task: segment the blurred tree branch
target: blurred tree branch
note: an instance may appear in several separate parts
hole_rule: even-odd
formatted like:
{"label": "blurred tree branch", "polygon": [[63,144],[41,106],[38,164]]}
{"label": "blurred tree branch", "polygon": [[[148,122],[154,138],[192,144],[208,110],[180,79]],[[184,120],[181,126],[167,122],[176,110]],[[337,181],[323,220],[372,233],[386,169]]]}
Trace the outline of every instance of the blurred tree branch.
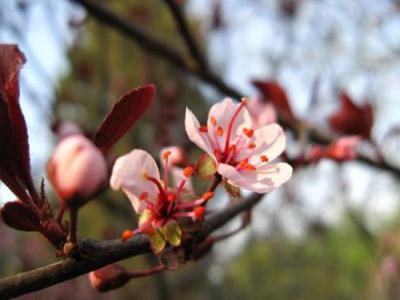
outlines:
{"label": "blurred tree branch", "polygon": [[[125,242],[119,240],[99,241],[91,240],[87,239],[80,242],[81,259],[71,258],[30,271],[0,279],[0,299],[8,299],[11,297],[15,297],[45,288],[70,279],[74,278],[112,263],[128,258],[151,252],[150,246],[145,236],[141,235],[133,238]],[[263,198],[264,194],[253,194],[241,202],[213,215],[206,220],[199,232],[196,233],[196,244],[200,244],[206,237],[242,212],[247,210],[253,207]]]}
{"label": "blurred tree branch", "polygon": [[190,32],[189,26],[187,21],[179,6],[178,6],[174,0],[164,0],[170,9],[173,16],[178,29],[182,37],[185,42],[189,52],[192,57],[197,63],[201,70],[208,71],[208,66],[206,60],[203,56],[199,47],[195,39]]}
{"label": "blurred tree branch", "polygon": [[[147,51],[167,61],[176,67],[196,77],[213,86],[221,92],[233,98],[240,99],[243,95],[238,91],[228,85],[220,78],[206,68],[195,67],[177,51],[154,37],[147,33],[137,25],[113,12],[103,4],[90,0],[71,0],[82,5],[88,12],[92,16],[102,23],[116,30],[137,42],[137,45]],[[292,120],[279,116],[280,123],[285,127],[293,131],[296,135],[300,135],[305,132],[310,139],[314,142],[322,144],[329,144],[334,140],[336,136],[328,131],[317,127],[312,126],[301,121]],[[360,153],[357,160],[367,165],[390,172],[400,179],[400,169],[383,161],[376,161]],[[193,46],[195,43],[192,37],[186,37],[191,34],[188,29],[181,29],[184,27],[188,27],[180,11],[178,12],[169,4],[173,12],[185,40]],[[198,66],[202,65],[201,61],[198,61]],[[197,54],[191,53],[194,58]],[[168,4],[171,1],[166,0]],[[179,13],[180,17],[176,17]]]}

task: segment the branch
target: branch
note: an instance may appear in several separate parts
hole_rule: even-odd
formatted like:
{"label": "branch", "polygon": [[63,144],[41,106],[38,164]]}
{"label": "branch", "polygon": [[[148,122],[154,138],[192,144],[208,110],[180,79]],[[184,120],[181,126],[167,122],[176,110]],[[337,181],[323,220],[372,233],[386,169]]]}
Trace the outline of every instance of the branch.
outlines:
{"label": "branch", "polygon": [[[237,99],[240,99],[242,94],[240,92],[229,86],[220,78],[206,69],[197,68],[192,66],[182,57],[180,53],[170,47],[142,30],[142,29],[132,22],[116,14],[100,3],[92,0],[71,0],[80,4],[95,18],[102,23],[107,25],[125,35],[136,42],[138,46],[151,53],[167,61],[176,67],[192,75],[217,88],[220,92]],[[279,121],[283,126],[293,131],[294,133],[299,134],[302,130],[306,131],[311,140],[317,143],[328,144],[334,141],[335,137],[332,133],[309,125],[301,121],[291,120],[286,119],[280,116]],[[367,165],[391,172],[395,176],[400,180],[400,169],[397,168],[384,162],[379,162],[375,161],[369,157],[360,154],[357,160]]]}
{"label": "branch", "polygon": [[176,67],[186,72],[211,84],[221,92],[236,98],[240,98],[241,94],[229,87],[219,78],[214,74],[206,70],[199,70],[191,65],[188,60],[183,57],[180,53],[169,46],[148,34],[141,28],[126,18],[122,18],[117,14],[108,9],[107,7],[98,1],[88,0],[70,0],[80,4],[95,18],[102,23],[105,24],[127,36],[138,43],[137,45],[150,53],[167,61]]}
{"label": "branch", "polygon": [[204,70],[208,70],[208,67],[206,61],[203,56],[194,38],[190,32],[189,28],[188,23],[180,8],[174,0],[164,0],[168,6],[174,18],[179,31],[180,31],[181,35],[185,42],[189,52],[192,57],[198,64],[200,69]]}
{"label": "branch", "polygon": [[[119,240],[104,241],[84,240],[80,242],[81,259],[68,258],[62,261],[33,270],[16,275],[0,279],[0,299],[7,299],[25,294],[45,288],[70,279],[74,278],[112,263],[128,258],[151,252],[149,244],[145,236],[141,235],[124,242]],[[224,225],[230,220],[242,212],[256,205],[262,198],[264,194],[252,194],[249,198],[238,204],[230,207],[221,212],[215,214],[205,221],[202,228],[197,235],[199,243],[214,231]]]}

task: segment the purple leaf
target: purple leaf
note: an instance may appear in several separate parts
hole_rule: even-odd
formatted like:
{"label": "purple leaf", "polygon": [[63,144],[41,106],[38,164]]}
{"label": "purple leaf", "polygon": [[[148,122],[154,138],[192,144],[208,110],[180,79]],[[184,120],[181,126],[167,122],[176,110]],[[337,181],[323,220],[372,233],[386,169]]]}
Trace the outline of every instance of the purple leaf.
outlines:
{"label": "purple leaf", "polygon": [[151,84],[134,89],[133,89],[124,94],[113,106],[110,113],[106,116],[97,132],[95,134],[93,139],[96,146],[105,154],[139,119],[152,103],[155,95],[155,86]]}
{"label": "purple leaf", "polygon": [[11,227],[19,230],[28,231],[40,231],[41,227],[40,221],[36,213],[29,207],[19,200],[11,202],[7,202],[3,207],[0,212],[4,223]]}
{"label": "purple leaf", "polygon": [[28,137],[26,123],[19,104],[19,71],[26,60],[23,54],[16,45],[10,45],[0,44],[0,146],[0,179],[4,181],[14,193],[24,201],[26,198],[21,191],[28,190],[32,195],[36,196],[30,171],[30,163]]}

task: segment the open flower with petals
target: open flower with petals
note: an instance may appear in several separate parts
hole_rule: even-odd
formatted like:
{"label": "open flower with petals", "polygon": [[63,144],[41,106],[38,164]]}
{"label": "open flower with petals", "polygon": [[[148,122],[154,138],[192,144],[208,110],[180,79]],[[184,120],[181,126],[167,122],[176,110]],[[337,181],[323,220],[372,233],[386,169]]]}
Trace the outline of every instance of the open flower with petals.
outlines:
{"label": "open flower with petals", "polygon": [[[164,247],[167,240],[172,246],[178,246],[180,242],[181,230],[178,223],[179,219],[184,218],[190,218],[194,220],[202,220],[205,210],[202,205],[213,196],[212,193],[207,193],[200,197],[193,195],[189,195],[192,200],[187,200],[187,186],[189,178],[193,172],[193,167],[188,167],[183,169],[181,179],[174,188],[169,187],[168,184],[170,169],[169,161],[170,151],[165,151],[162,158],[164,173],[161,179],[159,170],[155,161],[150,154],[143,150],[136,149],[125,155],[117,159],[113,169],[110,183],[112,188],[116,190],[121,189],[127,196],[136,212],[140,214],[139,222],[139,226],[136,230],[125,232],[123,238],[126,239],[137,233],[144,233],[150,235],[151,243],[155,237],[160,243],[160,235],[164,242]],[[170,237],[173,233],[174,238]]]}
{"label": "open flower with petals", "polygon": [[234,103],[231,99],[228,98],[212,106],[208,116],[207,125],[201,126],[194,114],[186,108],[185,126],[187,134],[190,140],[206,152],[217,164],[217,171],[232,184],[255,192],[262,193],[268,192],[281,185],[291,177],[292,169],[290,165],[281,162],[269,163],[282,153],[286,145],[286,139],[282,128],[277,124],[270,124],[255,129],[250,115],[245,106],[248,99],[244,99],[239,103]]}

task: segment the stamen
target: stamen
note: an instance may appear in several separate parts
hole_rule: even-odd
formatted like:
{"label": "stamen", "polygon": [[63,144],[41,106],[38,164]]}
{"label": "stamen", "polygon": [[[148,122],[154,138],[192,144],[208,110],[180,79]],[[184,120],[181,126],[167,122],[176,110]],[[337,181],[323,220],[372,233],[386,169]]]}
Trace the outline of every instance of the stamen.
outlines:
{"label": "stamen", "polygon": [[245,135],[249,138],[251,138],[254,134],[254,130],[250,128],[243,128],[243,131]]}
{"label": "stamen", "polygon": [[246,164],[245,168],[247,169],[245,170],[251,171],[255,171],[256,169],[257,168],[253,165],[249,163],[247,164]]}
{"label": "stamen", "polygon": [[246,103],[245,98],[242,98],[242,100],[238,108],[234,114],[228,126],[227,134],[226,138],[225,147],[224,153],[227,153],[230,145],[230,139],[231,133],[233,126],[235,120],[239,114],[240,110],[244,107]]}
{"label": "stamen", "polygon": [[244,159],[240,161],[236,167],[237,169],[241,169],[245,167],[248,163],[248,159]]}
{"label": "stamen", "polygon": [[199,127],[199,131],[203,133],[207,133],[208,131],[208,130],[207,126],[203,126],[205,125]]}
{"label": "stamen", "polygon": [[217,123],[216,118],[213,116],[211,116],[210,118],[210,122],[214,127]]}
{"label": "stamen", "polygon": [[199,220],[203,218],[205,211],[205,207],[199,206],[201,207],[196,207],[193,211],[193,219],[195,220]]}
{"label": "stamen", "polygon": [[222,135],[223,137],[224,131],[222,127],[218,127],[216,132],[217,136],[221,137]]}
{"label": "stamen", "polygon": [[214,154],[219,162],[222,160],[222,156],[220,150],[216,149],[214,149]]}
{"label": "stamen", "polygon": [[162,156],[163,160],[167,161],[169,156],[170,156],[172,152],[170,151],[165,151]]}
{"label": "stamen", "polygon": [[256,148],[256,144],[254,143],[250,143],[248,146],[249,149],[255,149]]}
{"label": "stamen", "polygon": [[188,177],[192,176],[193,172],[194,172],[194,168],[190,166],[186,167],[183,171],[183,175],[186,177]]}
{"label": "stamen", "polygon": [[126,241],[134,235],[133,231],[131,230],[124,230],[121,236],[121,240],[124,242]]}
{"label": "stamen", "polygon": [[147,200],[149,195],[148,192],[142,192],[140,196],[140,200],[142,201],[145,200],[143,201]]}
{"label": "stamen", "polygon": [[173,192],[169,192],[167,195],[167,197],[166,197],[168,202],[174,202],[176,200],[176,196]]}
{"label": "stamen", "polygon": [[164,190],[160,183],[156,178],[149,176],[146,174],[146,179],[151,182],[155,184],[157,187],[159,191],[159,196],[163,197],[164,196],[165,196]]}
{"label": "stamen", "polygon": [[267,156],[265,155],[261,155],[260,158],[262,162],[268,162],[269,160]]}
{"label": "stamen", "polygon": [[210,191],[206,192],[204,195],[203,193],[202,199],[204,199],[204,201],[208,201],[210,199],[214,196],[214,193]]}
{"label": "stamen", "polygon": [[229,162],[234,155],[236,154],[237,150],[236,146],[235,145],[231,145],[233,146],[230,146],[229,151],[229,153],[225,160],[225,163],[229,163]]}

